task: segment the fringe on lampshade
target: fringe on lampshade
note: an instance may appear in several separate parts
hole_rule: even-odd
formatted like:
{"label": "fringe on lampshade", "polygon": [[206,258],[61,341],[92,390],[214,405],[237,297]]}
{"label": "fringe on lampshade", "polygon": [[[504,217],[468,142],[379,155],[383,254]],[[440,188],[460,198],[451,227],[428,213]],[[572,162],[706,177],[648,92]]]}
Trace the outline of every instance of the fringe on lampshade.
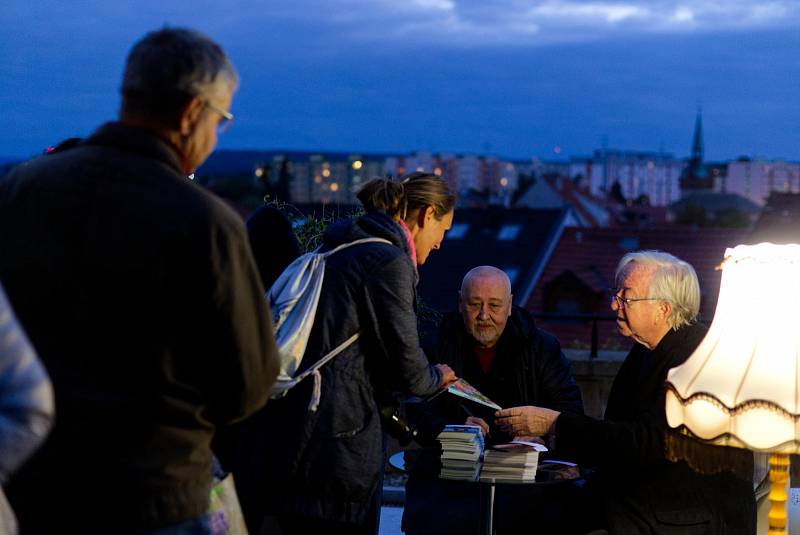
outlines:
{"label": "fringe on lampshade", "polygon": [[754,456],[752,451],[745,449],[726,446],[717,446],[701,442],[676,430],[668,429],[665,434],[665,457],[672,462],[684,461],[696,472],[708,475],[729,471],[739,477],[750,481],[754,481]]}

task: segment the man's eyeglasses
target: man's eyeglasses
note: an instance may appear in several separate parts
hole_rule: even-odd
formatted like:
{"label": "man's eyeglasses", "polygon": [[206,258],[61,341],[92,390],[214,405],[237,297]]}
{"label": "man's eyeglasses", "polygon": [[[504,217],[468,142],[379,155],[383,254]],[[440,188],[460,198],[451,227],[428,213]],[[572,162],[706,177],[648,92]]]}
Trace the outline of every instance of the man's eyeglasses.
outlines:
{"label": "man's eyeglasses", "polygon": [[217,126],[217,131],[219,135],[223,134],[228,131],[231,126],[234,119],[234,115],[228,111],[225,110],[215,105],[209,101],[206,102],[207,107],[220,114],[222,118]]}
{"label": "man's eyeglasses", "polygon": [[642,298],[630,298],[622,297],[619,293],[623,290],[619,288],[611,288],[607,291],[609,292],[609,297],[612,302],[616,301],[618,306],[623,309],[628,307],[632,303],[640,301],[663,301],[663,299],[654,297]]}

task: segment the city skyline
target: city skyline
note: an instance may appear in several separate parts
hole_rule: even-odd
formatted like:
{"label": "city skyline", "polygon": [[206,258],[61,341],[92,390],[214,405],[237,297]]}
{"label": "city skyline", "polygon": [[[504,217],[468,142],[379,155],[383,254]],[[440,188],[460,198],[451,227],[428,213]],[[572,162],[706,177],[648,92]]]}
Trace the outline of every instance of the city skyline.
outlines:
{"label": "city skyline", "polygon": [[494,0],[481,2],[445,0],[359,0],[284,2],[233,1],[225,3],[202,0],[189,6],[172,0],[110,3],[88,0],[69,5],[50,0],[33,3],[15,0],[1,14],[0,53],[7,75],[0,91],[0,157],[28,157],[66,137],[88,135],[95,126],[114,117],[119,101],[117,91],[125,56],[132,43],[146,32],[166,24],[203,30],[225,47],[243,78],[232,109],[237,117],[233,129],[219,140],[220,149],[283,149],[377,153],[435,152],[488,154],[517,159],[550,159],[589,155],[604,144],[617,149],[671,153],[681,158],[689,155],[696,111],[702,105],[707,160],[732,160],[742,156],[800,161],[798,132],[800,75],[799,42],[800,1],[657,2],[627,1],[595,2]]}

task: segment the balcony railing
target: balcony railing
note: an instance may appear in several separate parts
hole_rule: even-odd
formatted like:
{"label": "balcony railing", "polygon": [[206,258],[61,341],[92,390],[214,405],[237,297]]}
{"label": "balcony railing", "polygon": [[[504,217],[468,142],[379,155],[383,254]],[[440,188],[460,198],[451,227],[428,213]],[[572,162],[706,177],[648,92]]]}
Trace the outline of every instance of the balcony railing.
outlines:
{"label": "balcony railing", "polygon": [[594,361],[598,356],[598,322],[603,321],[615,322],[617,318],[616,315],[608,314],[593,314],[577,313],[571,314],[539,312],[531,313],[535,318],[553,322],[562,321],[574,321],[591,322],[591,333],[590,352],[589,359]]}

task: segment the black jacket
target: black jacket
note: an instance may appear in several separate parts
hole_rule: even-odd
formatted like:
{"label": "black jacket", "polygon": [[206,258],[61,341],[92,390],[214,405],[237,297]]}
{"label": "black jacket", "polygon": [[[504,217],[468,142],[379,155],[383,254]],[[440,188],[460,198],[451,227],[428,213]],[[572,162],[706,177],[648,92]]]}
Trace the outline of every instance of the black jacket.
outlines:
{"label": "black jacket", "polygon": [[277,358],[269,314],[241,220],[225,204],[182,175],[178,158],[171,146],[144,130],[109,122],[77,147],[21,164],[0,182],[0,275],[20,319],[52,378],[56,396],[57,422],[48,442],[11,481],[8,491],[24,533],[55,533],[68,526],[84,533],[128,532],[165,526],[203,515],[207,511],[211,478],[211,440],[216,428],[247,416],[266,402],[269,387],[277,373]]}
{"label": "black jacket", "polygon": [[[448,364],[457,374],[504,408],[529,405],[543,406],[559,411],[583,414],[581,393],[572,376],[570,363],[562,353],[558,340],[548,333],[537,328],[533,318],[527,310],[515,306],[498,343],[488,373],[483,372],[474,351],[475,341],[465,329],[461,315],[457,312],[446,315],[440,323],[436,348],[430,352],[432,360]],[[406,500],[402,523],[405,532],[411,534],[476,534],[479,524],[480,497],[478,485],[444,481],[412,473],[406,485]],[[512,485],[497,488],[495,529],[500,533],[518,533],[520,525],[536,525],[539,531],[547,534],[558,523],[560,501],[572,501],[567,489],[561,494],[541,495],[538,490]],[[463,407],[490,424],[491,432],[487,440],[491,442],[507,442],[512,438],[491,426],[495,410],[445,393],[429,403],[407,404],[409,416],[419,428],[419,442],[430,446],[445,424],[463,424],[467,416]],[[420,414],[414,414],[415,404]]]}
{"label": "black jacket", "polygon": [[[488,372],[484,373],[474,352],[475,342],[464,326],[462,316],[457,312],[449,313],[441,321],[436,347],[430,352],[431,360],[449,365],[459,377],[463,378],[503,408],[531,405],[541,406],[564,412],[583,414],[583,406],[580,391],[572,375],[570,363],[565,357],[556,338],[537,327],[531,314],[524,308],[513,306],[512,313],[496,346],[496,351]],[[447,423],[463,423],[467,415],[460,405],[465,405],[468,411],[491,424],[495,410],[448,395],[438,397],[426,411],[421,424],[422,442],[430,442]],[[511,439],[493,428],[492,433],[497,441],[503,442]]]}
{"label": "black jacket", "polygon": [[256,490],[259,496],[244,494],[242,504],[252,528],[259,519],[252,519],[252,511],[265,508],[267,513],[277,515],[294,514],[334,521],[362,524],[370,521],[380,494],[379,484],[384,460],[383,436],[376,397],[386,390],[400,390],[410,394],[429,395],[437,389],[441,375],[428,362],[419,345],[415,316],[416,271],[410,260],[407,243],[400,227],[385,214],[377,212],[335,224],[325,234],[323,248],[330,249],[339,244],[373,236],[389,239],[392,244],[372,243],[353,246],[328,257],[320,301],[300,371],[358,331],[362,334],[355,343],[321,368],[321,401],[317,412],[308,412],[313,380],[309,378],[290,391],[284,398],[270,402],[260,416],[261,424],[275,433],[269,440],[242,445],[238,458],[264,459],[263,467],[233,465],[237,488]]}
{"label": "black jacket", "polygon": [[636,534],[704,533],[709,534],[749,534],[755,531],[755,509],[752,482],[738,479],[729,473],[712,476],[705,476],[695,473],[683,462],[675,463],[667,461],[664,454],[664,437],[666,426],[664,385],[668,370],[683,363],[705,337],[706,327],[691,324],[667,333],[652,351],[639,344],[634,346],[616,376],[609,397],[605,418],[601,421],[577,415],[562,414],[556,421],[556,441],[561,451],[569,451],[583,463],[599,467],[597,476],[588,487],[596,492],[604,507],[606,519],[611,533]]}

